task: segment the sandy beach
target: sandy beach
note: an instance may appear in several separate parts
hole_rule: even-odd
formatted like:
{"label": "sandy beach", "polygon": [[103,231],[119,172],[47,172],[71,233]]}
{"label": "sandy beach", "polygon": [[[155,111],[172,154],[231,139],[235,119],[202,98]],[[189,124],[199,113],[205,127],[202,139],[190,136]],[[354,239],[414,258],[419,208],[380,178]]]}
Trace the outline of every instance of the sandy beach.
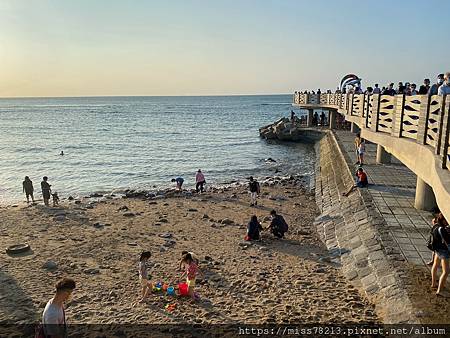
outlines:
{"label": "sandy beach", "polygon": [[[262,194],[258,207],[250,207],[246,188],[237,186],[191,196],[176,194],[172,197],[157,199],[87,199],[80,201],[64,201],[60,207],[48,208],[41,205],[0,208],[2,248],[18,243],[29,243],[33,251],[17,256],[11,256],[2,251],[0,314],[0,322],[29,323],[37,320],[47,300],[52,296],[54,283],[60,278],[66,276],[74,278],[78,284],[73,299],[66,308],[69,323],[255,323],[345,323],[378,322],[374,309],[342,276],[336,263],[332,261],[313,230],[312,223],[317,211],[311,194],[293,182],[287,182],[262,186]],[[153,293],[145,303],[137,303],[140,291],[137,271],[138,257],[143,250],[151,250],[152,281],[177,282],[181,273],[175,270],[182,250],[191,250],[201,258],[200,267],[206,276],[197,280],[197,290],[201,298],[198,303],[186,298],[173,298],[161,293]],[[271,209],[275,209],[284,216],[291,228],[285,239],[279,240],[264,231],[262,241],[252,244],[243,241],[245,227],[251,215],[256,214],[264,226],[268,225],[268,216]],[[170,313],[164,306],[176,302],[176,309]]]}

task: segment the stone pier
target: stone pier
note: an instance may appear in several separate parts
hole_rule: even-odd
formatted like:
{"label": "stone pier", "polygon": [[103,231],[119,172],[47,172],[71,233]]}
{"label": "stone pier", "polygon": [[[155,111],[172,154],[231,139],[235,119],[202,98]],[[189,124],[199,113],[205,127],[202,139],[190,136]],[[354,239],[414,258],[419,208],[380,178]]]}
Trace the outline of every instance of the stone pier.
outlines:
{"label": "stone pier", "polygon": [[379,145],[377,145],[376,162],[378,164],[387,164],[391,163],[391,154],[386,151],[383,146]]}
{"label": "stone pier", "polygon": [[421,179],[422,178],[417,177],[416,189],[415,196],[415,201],[414,205],[416,209],[428,211],[432,211],[436,209],[437,205],[433,190],[426,182]]}

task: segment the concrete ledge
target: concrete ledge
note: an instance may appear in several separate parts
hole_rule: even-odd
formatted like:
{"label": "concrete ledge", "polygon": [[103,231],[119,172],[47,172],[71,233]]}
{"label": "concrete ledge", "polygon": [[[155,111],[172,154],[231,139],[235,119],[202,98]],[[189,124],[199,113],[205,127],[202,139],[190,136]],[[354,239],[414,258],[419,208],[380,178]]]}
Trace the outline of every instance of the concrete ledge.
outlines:
{"label": "concrete ledge", "polygon": [[384,220],[374,207],[369,193],[364,189],[354,191],[347,197],[342,197],[342,193],[354,184],[353,174],[350,170],[351,161],[342,151],[336,138],[331,131],[315,146],[318,153],[316,176],[316,200],[321,212],[315,223],[320,237],[330,251],[338,254],[342,267],[343,274],[375,304],[377,313],[384,323],[420,323],[418,317],[401,279],[401,271],[397,263],[401,256],[389,247],[389,243],[393,240],[384,228]]}

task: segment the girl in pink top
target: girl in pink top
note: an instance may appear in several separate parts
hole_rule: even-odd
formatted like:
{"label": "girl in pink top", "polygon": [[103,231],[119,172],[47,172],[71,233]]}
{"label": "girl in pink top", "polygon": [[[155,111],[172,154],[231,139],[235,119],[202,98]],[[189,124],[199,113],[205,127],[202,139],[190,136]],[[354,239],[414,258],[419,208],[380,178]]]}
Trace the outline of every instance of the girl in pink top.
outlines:
{"label": "girl in pink top", "polygon": [[205,183],[205,178],[201,170],[202,169],[198,169],[198,170],[195,177],[196,181],[196,191],[197,193],[202,192],[203,194],[204,190],[204,187],[203,187],[206,182]]}
{"label": "girl in pink top", "polygon": [[188,253],[183,256],[182,262],[185,266],[186,267],[184,272],[182,273],[181,277],[187,276],[186,277],[186,282],[188,286],[188,293],[194,300],[198,300],[198,296],[194,291],[196,278],[197,274],[199,274],[203,275],[203,274],[196,263],[195,262],[190,253]]}

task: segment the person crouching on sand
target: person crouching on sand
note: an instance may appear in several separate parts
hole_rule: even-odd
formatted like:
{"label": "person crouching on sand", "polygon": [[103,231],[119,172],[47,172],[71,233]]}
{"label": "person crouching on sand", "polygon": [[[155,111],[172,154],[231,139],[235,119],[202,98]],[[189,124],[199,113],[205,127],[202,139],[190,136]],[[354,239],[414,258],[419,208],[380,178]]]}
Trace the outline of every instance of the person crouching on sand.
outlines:
{"label": "person crouching on sand", "polygon": [[273,210],[270,212],[272,220],[270,224],[267,229],[271,231],[273,235],[280,239],[284,237],[284,235],[288,230],[288,225],[283,216],[277,214],[275,210]]}
{"label": "person crouching on sand", "polygon": [[151,257],[151,252],[147,251],[141,253],[140,257],[139,266],[139,278],[142,290],[141,294],[141,298],[140,302],[143,302],[148,295],[151,290],[151,282],[149,281],[149,277],[147,263],[148,261]]}
{"label": "person crouching on sand", "polygon": [[199,298],[198,296],[194,291],[195,287],[195,283],[197,274],[199,274],[203,275],[203,274],[198,267],[190,253],[186,253],[183,257],[182,262],[185,267],[185,271],[182,273],[181,277],[187,276],[186,277],[186,282],[188,286],[188,292],[189,296],[191,296],[193,300],[197,300]]}
{"label": "person crouching on sand", "polygon": [[263,228],[258,220],[256,215],[253,215],[247,227],[247,234],[245,239],[249,241],[256,240],[260,240],[260,232]]}

